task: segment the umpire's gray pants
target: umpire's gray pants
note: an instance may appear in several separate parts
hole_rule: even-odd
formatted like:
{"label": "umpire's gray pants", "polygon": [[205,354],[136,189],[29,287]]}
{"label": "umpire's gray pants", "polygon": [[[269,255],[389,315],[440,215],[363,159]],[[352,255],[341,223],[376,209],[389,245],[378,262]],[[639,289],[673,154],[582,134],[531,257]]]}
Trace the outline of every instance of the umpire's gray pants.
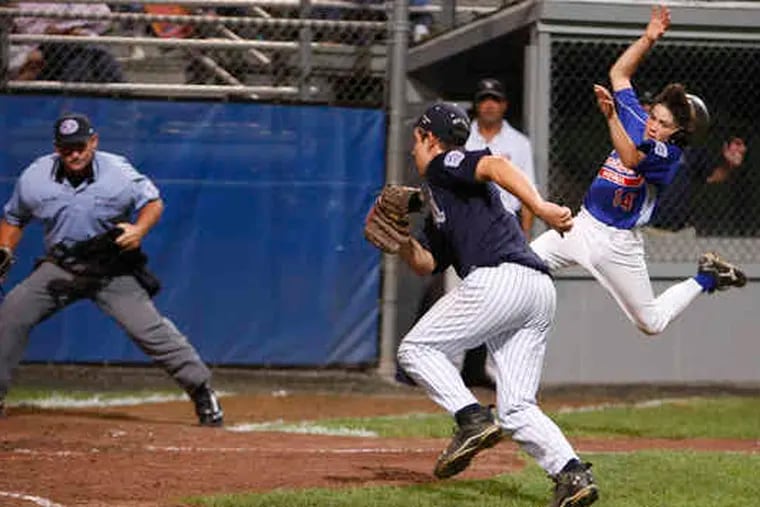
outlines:
{"label": "umpire's gray pants", "polygon": [[[211,373],[184,335],[179,332],[172,322],[159,313],[147,293],[132,276],[119,276],[113,278],[91,298],[99,308],[117,321],[135,343],[156,362],[161,365],[182,388],[189,392],[210,379]],[[50,294],[47,288],[49,281],[57,279],[73,279],[72,275],[51,262],[44,262],[27,278],[9,292],[0,307],[0,401],[4,398],[9,388],[13,372],[20,362],[32,328],[58,311],[73,303],[76,299],[58,301]]]}

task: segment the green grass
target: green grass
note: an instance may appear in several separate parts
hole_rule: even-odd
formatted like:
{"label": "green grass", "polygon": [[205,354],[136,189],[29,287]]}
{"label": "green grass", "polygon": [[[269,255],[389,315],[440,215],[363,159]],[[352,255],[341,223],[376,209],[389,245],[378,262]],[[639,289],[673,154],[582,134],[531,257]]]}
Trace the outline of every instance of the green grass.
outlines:
{"label": "green grass", "polygon": [[[599,507],[746,507],[758,504],[760,493],[756,472],[760,469],[760,455],[749,454],[675,452],[639,452],[631,454],[592,455],[595,475],[602,492]],[[190,504],[208,507],[396,507],[544,507],[550,498],[551,483],[536,465],[532,464],[522,471],[487,480],[471,481],[450,480],[410,486],[356,488],[339,490],[315,489],[296,491],[277,491],[265,494],[231,495],[188,499]]]}
{"label": "green grass", "polygon": [[621,436],[683,438],[724,438],[755,439],[760,438],[760,398],[742,397],[728,397],[708,399],[693,399],[646,408],[614,408],[601,411],[564,414],[558,414],[552,417],[569,436]]}
{"label": "green grass", "polygon": [[[550,414],[568,436],[625,436],[679,438],[729,438],[752,439],[760,438],[760,398],[744,397],[725,397],[709,399],[693,399],[669,403],[657,407],[637,408],[609,408],[585,412]],[[383,437],[451,437],[453,425],[453,419],[445,414],[415,414],[404,416],[392,416],[357,419],[332,419],[319,421],[319,425],[325,427],[372,431]]]}

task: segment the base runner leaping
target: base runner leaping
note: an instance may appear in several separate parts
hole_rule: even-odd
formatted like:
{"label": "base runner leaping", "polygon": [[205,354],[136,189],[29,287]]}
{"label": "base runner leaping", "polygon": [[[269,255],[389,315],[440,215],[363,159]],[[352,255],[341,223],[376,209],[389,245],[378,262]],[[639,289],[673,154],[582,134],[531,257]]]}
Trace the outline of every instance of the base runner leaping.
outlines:
{"label": "base runner leaping", "polygon": [[747,283],[744,273],[712,252],[702,255],[698,263],[698,275],[671,286],[655,299],[645,260],[644,242],[640,228],[648,223],[658,202],[658,195],[672,180],[679,167],[682,147],[688,143],[689,135],[696,127],[695,123],[708,116],[703,102],[676,83],[667,85],[655,99],[649,114],[643,109],[631,84],[631,77],[647,52],[670,26],[670,14],[667,8],[655,6],[644,34],[627,48],[612,67],[609,74],[614,94],[598,84],[594,89],[599,107],[606,118],[614,150],[607,157],[587,192],[573,229],[563,236],[552,230],[546,231],[529,245],[548,265],[552,272],[573,265],[580,265],[591,273],[614,298],[632,322],[643,332],[650,335],[658,334],[702,293],[743,286]]}

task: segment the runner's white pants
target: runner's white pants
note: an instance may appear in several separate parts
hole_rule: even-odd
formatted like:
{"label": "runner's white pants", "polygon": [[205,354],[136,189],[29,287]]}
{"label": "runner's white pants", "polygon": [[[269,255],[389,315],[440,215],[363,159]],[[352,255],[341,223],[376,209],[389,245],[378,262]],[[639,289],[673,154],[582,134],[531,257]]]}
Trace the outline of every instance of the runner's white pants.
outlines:
{"label": "runner's white pants", "polygon": [[398,350],[399,363],[414,380],[427,391],[430,397],[451,414],[478,401],[464,383],[458,369],[450,359],[485,342],[497,368],[497,408],[500,425],[550,474],[557,474],[569,460],[578,457],[558,427],[538,407],[536,397],[543,365],[547,335],[553,323],[556,304],[556,291],[550,276],[517,264],[505,263],[498,266],[475,269],[453,290],[444,295],[418,322],[403,339]]}
{"label": "runner's white pants", "polygon": [[650,335],[659,334],[702,292],[702,287],[692,278],[673,285],[655,299],[646,264],[643,239],[640,231],[618,229],[599,222],[584,207],[576,217],[572,230],[562,237],[554,230],[547,231],[534,240],[530,246],[548,265],[552,271],[578,264],[589,271],[614,298],[631,321],[643,332]]}

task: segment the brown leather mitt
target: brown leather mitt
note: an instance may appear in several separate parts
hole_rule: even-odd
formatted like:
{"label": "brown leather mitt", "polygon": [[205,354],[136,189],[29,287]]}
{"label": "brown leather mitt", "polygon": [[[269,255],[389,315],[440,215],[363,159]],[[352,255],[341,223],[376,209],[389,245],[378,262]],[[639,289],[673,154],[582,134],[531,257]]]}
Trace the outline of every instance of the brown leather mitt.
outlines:
{"label": "brown leather mitt", "polygon": [[420,188],[390,184],[384,187],[381,193],[375,201],[365,220],[364,235],[373,245],[385,253],[396,254],[403,245],[409,242],[411,238],[411,226],[409,213],[421,211],[423,202]]}

